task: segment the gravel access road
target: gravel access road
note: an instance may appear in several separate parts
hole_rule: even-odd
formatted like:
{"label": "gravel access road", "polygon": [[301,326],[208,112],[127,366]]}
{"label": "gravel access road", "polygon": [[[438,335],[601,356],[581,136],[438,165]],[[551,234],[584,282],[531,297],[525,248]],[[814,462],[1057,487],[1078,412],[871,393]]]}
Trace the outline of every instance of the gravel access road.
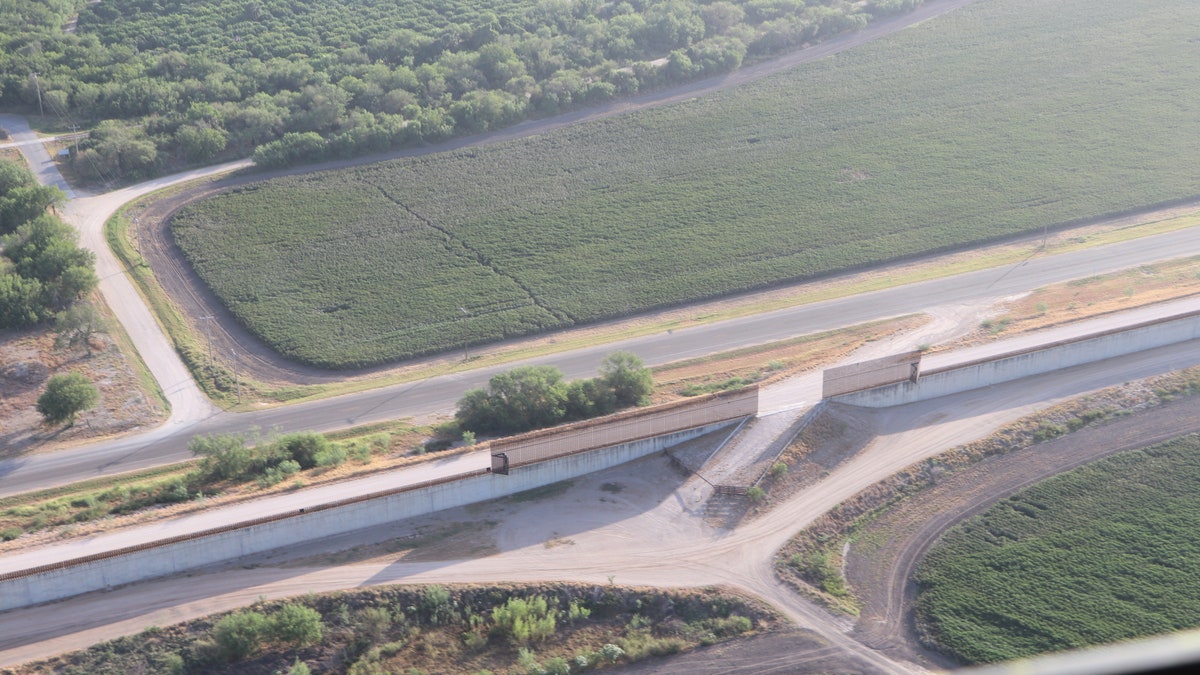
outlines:
{"label": "gravel access road", "polygon": [[[269,598],[389,583],[519,582],[556,580],[665,586],[728,584],[764,597],[792,620],[855,658],[866,660],[874,672],[920,672],[925,666],[861,644],[851,637],[852,624],[803,600],[778,582],[773,571],[773,554],[793,533],[850,496],[912,463],[982,437],[1001,426],[1057,402],[1109,386],[1170,371],[1200,361],[1195,341],[875,413],[876,439],[810,487],[732,531],[707,525],[703,510],[712,488],[696,476],[682,481],[665,459],[656,456],[580,479],[563,495],[529,503],[498,502],[436,514],[438,522],[478,522],[484,518],[498,523],[487,534],[501,553],[484,557],[418,562],[391,559],[338,566],[285,566],[285,558],[318,553],[323,547],[309,544],[225,568],[143,583],[4,614],[6,630],[0,638],[0,665],[23,661],[143,629],[244,605],[261,596]],[[412,522],[346,535],[338,547],[389,539],[404,534]],[[617,482],[626,488],[615,494],[600,487]]]}

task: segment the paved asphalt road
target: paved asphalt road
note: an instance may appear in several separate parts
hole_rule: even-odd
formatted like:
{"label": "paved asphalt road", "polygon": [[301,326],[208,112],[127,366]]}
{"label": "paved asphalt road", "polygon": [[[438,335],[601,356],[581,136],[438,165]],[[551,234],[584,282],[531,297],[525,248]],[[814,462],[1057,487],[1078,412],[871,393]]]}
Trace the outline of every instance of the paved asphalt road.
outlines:
{"label": "paved asphalt road", "polygon": [[[534,359],[528,363],[554,364],[569,378],[592,376],[605,355],[619,348],[633,351],[651,365],[919,311],[939,305],[984,303],[1053,283],[1177,257],[1183,252],[1200,250],[1200,227],[1055,256],[1035,257],[1013,267],[991,269],[723,322]],[[236,432],[254,428],[323,431],[391,419],[452,412],[455,402],[467,389],[484,384],[495,372],[512,365],[456,374],[324,400],[251,413],[215,413],[200,422],[73,450],[15,458],[0,462],[0,496],[102,475],[133,470],[188,458],[187,443],[194,434]]]}

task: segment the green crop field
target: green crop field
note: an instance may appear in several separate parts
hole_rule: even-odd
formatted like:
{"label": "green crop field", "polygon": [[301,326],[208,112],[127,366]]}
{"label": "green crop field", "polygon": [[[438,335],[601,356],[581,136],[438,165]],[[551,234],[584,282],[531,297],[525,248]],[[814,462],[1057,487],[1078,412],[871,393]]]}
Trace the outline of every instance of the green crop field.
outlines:
{"label": "green crop field", "polygon": [[191,205],[172,224],[179,244],[199,272],[245,324],[288,357],[329,367],[370,364],[701,299],[952,247],[962,247],[1060,223],[1135,209],[1197,194],[1199,139],[1194,111],[1200,108],[1200,3],[1178,0],[1130,3],[1119,0],[1001,0],[973,5],[867,46],[716,96],[563,130],[519,142],[274,181]]}
{"label": "green crop field", "polygon": [[1123,453],[1039,483],[948,532],[926,557],[916,575],[920,588],[917,617],[943,651],[969,663],[989,662],[1167,632],[1200,626],[1200,457],[1200,436],[1191,435],[1151,448]]}

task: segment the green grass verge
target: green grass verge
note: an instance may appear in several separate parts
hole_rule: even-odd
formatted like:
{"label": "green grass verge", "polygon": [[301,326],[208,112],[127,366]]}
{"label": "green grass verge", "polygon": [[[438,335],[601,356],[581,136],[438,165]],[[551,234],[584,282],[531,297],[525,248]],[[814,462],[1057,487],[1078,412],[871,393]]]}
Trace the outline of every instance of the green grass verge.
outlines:
{"label": "green grass verge", "polygon": [[[112,516],[134,513],[151,507],[193,500],[203,505],[207,496],[240,490],[248,496],[255,496],[252,487],[269,488],[286,481],[289,489],[296,489],[317,479],[334,465],[350,462],[359,467],[348,475],[379,471],[379,465],[371,466],[377,458],[413,455],[409,461],[420,462],[426,451],[417,440],[433,432],[427,428],[415,427],[403,421],[391,421],[346,429],[325,436],[336,451],[332,465],[286,475],[259,472],[228,481],[205,473],[201,462],[193,460],[0,498],[0,540],[13,540],[25,534],[62,527],[64,536],[77,526]],[[269,446],[275,439],[250,437],[246,442],[252,446]]]}
{"label": "green grass verge", "polygon": [[[200,338],[191,330],[186,320],[158,283],[149,264],[135,247],[130,238],[130,221],[126,213],[143,200],[136,200],[119,209],[105,224],[105,239],[113,253],[123,265],[143,299],[152,310],[158,322],[201,388],[210,398],[226,407],[235,408],[242,402],[236,398],[238,383],[234,373],[221,365],[219,361],[210,363]],[[296,386],[279,388],[270,386],[251,380],[241,382],[245,401],[259,397],[278,402],[286,402],[313,396],[321,391],[319,387]],[[177,186],[169,190],[156,193],[150,198],[158,198],[182,188]]]}
{"label": "green grass verge", "polygon": [[951,530],[928,555],[915,577],[921,586],[917,614],[934,644],[967,663],[990,662],[1192,628],[1200,626],[1200,597],[1195,592],[1200,574],[1200,533],[1194,525],[1200,517],[1200,436],[1190,435],[1154,447],[1120,454],[1039,483]]}
{"label": "green grass verge", "polygon": [[327,366],[371,364],[725,294],[952,247],[968,246],[1050,226],[1194,196],[1199,138],[1183,132],[1200,100],[1200,72],[1189,66],[1194,50],[1189,29],[1200,17],[1200,6],[1181,0],[1142,3],[1072,0],[1052,7],[1030,0],[975,5],[869,45],[717,96],[560,131],[522,142],[271,181],[183,209],[174,226],[180,244],[201,274],[244,322],[287,357]]}

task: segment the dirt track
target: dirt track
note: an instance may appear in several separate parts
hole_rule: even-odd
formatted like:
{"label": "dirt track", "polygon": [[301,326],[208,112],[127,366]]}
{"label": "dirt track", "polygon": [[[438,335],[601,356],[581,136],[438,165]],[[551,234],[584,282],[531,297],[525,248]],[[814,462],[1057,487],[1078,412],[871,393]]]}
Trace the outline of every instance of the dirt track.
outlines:
{"label": "dirt track", "polygon": [[947,479],[878,519],[858,539],[884,538],[883,545],[851,546],[845,573],[864,605],[853,634],[867,646],[918,662],[927,661],[943,667],[953,665],[919,647],[912,622],[912,603],[916,590],[909,581],[916,566],[945,530],[1016,492],[1047,477],[1122,451],[1134,449],[1200,430],[1200,398],[1195,396],[1104,424],[1090,427],[1019,451],[990,458],[969,469],[951,474]]}

